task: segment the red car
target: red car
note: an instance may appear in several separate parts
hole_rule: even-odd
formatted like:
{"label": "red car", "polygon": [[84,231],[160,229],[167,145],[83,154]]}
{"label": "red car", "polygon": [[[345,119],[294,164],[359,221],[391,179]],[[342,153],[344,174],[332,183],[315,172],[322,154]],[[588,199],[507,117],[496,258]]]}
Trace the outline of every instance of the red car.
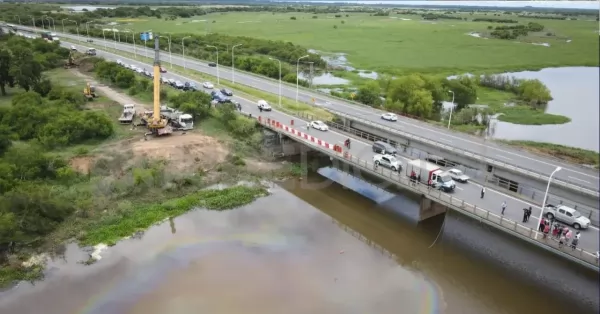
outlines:
{"label": "red car", "polygon": [[160,68],[160,72],[162,73],[166,73],[167,71],[165,68],[161,67]]}

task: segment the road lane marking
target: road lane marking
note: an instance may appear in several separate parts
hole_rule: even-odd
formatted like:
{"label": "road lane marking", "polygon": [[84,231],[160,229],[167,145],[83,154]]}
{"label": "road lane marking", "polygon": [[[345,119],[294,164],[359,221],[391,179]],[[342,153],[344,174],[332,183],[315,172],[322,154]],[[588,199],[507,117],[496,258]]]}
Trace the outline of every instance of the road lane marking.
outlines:
{"label": "road lane marking", "polygon": [[463,188],[456,186],[455,188],[459,190],[465,190]]}
{"label": "road lane marking", "polygon": [[443,138],[439,138],[439,140],[444,141],[450,143],[452,143],[452,140],[447,139]]}
{"label": "road lane marking", "polygon": [[502,155],[496,155],[497,157],[508,160],[512,160],[512,159]]}
{"label": "road lane marking", "polygon": [[586,183],[591,184],[590,182],[574,177],[570,176],[568,177],[574,180],[580,181]]}
{"label": "road lane marking", "polygon": [[[276,84],[263,78],[256,77],[252,75],[243,73],[243,77],[249,80],[262,84],[275,86]],[[514,153],[493,147],[488,147],[492,149],[504,151],[506,153],[534,161],[540,163],[550,165],[556,167],[556,165],[525,156]],[[359,106],[342,103],[331,103],[341,106],[349,107],[353,110],[364,112],[372,115],[373,111],[360,110]],[[427,130],[436,133],[443,134],[440,132],[435,130],[435,128],[429,128],[401,121],[399,122],[410,125],[414,127]],[[444,134],[462,141],[481,146],[486,144],[477,143],[463,138],[443,133]],[[598,177],[580,172],[564,167],[565,170],[569,171],[593,178],[598,179]],[[186,61],[198,66],[205,67],[207,66],[201,62],[201,61],[193,59]],[[326,97],[322,95],[317,96],[312,93],[303,90],[303,94],[322,100],[320,97]],[[78,41],[78,39],[74,39],[72,35],[66,37]],[[176,56],[176,60],[181,61],[181,57]],[[124,46],[122,47],[128,48],[119,42],[119,47]],[[291,87],[286,86],[286,90],[291,90]],[[118,49],[122,51],[127,49]],[[325,99],[326,102],[329,99]]]}

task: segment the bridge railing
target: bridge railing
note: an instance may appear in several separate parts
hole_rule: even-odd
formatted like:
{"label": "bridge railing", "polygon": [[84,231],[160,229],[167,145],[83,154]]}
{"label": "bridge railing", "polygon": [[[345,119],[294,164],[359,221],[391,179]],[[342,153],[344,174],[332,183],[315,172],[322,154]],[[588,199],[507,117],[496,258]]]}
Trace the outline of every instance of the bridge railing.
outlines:
{"label": "bridge railing", "polygon": [[[440,148],[458,155],[463,155],[475,160],[479,160],[484,163],[493,165],[519,173],[524,174],[542,181],[548,181],[549,177],[529,169],[499,161],[485,156],[459,149],[452,146],[421,137],[417,135],[396,129],[391,128],[374,122],[351,115],[337,111],[328,109],[331,112],[338,116],[353,120],[383,131],[400,136],[404,137],[410,140],[416,141]],[[571,183],[556,179],[554,179],[552,183],[559,185],[597,197],[600,197],[600,192],[588,189]]]}
{"label": "bridge railing", "polygon": [[260,124],[274,130],[298,141],[317,151],[319,151],[351,165],[356,169],[366,171],[412,192],[423,195],[439,203],[473,217],[483,220],[490,225],[546,247],[550,251],[563,256],[569,256],[598,271],[599,263],[595,253],[589,252],[581,248],[573,249],[560,245],[552,239],[543,237],[542,233],[534,229],[472,204],[420,182],[413,181],[407,176],[399,172],[388,170],[380,166],[376,166],[373,162],[353,156],[346,152],[342,152],[327,148],[303,137],[293,128],[276,121],[258,116],[257,119]]}

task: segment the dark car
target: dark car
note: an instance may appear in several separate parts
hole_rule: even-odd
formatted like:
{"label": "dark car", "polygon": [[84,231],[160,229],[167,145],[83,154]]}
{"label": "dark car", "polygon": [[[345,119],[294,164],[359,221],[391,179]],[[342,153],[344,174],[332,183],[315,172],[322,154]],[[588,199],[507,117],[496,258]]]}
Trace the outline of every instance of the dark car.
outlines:
{"label": "dark car", "polygon": [[186,82],[185,83],[183,89],[185,91],[196,91],[197,89],[196,85],[194,83]]}
{"label": "dark car", "polygon": [[217,91],[214,91],[210,93],[213,100],[218,102],[219,103],[228,103],[232,101],[227,97],[221,93]]}
{"label": "dark car", "polygon": [[227,89],[221,89],[220,92],[224,95],[229,96],[233,96],[233,95],[232,91],[231,91]]}
{"label": "dark car", "polygon": [[389,144],[381,141],[376,141],[375,143],[374,141],[372,148],[373,152],[383,154],[383,153],[392,155],[396,156],[397,152],[396,148],[395,148]]}
{"label": "dark car", "polygon": [[86,41],[91,43],[92,42],[94,41],[91,39],[87,39]]}
{"label": "dark car", "polygon": [[216,67],[217,66],[216,63],[212,62],[208,63],[208,66],[211,67]]}

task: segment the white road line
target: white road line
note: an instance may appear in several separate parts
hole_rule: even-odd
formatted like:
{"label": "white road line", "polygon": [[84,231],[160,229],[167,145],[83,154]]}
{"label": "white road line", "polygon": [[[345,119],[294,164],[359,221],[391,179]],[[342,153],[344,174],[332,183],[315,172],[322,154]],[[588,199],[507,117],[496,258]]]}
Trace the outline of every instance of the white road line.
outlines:
{"label": "white road line", "polygon": [[508,160],[512,160],[513,159],[500,155],[496,155],[497,157]]}
{"label": "white road line", "polygon": [[457,186],[454,188],[461,190],[465,190],[463,188]]}
{"label": "white road line", "polygon": [[582,182],[591,184],[590,182],[574,177],[570,176],[568,177],[574,180],[580,181]]}
{"label": "white road line", "polygon": [[450,143],[452,143],[452,140],[441,138],[439,138],[439,140],[444,141]]}

